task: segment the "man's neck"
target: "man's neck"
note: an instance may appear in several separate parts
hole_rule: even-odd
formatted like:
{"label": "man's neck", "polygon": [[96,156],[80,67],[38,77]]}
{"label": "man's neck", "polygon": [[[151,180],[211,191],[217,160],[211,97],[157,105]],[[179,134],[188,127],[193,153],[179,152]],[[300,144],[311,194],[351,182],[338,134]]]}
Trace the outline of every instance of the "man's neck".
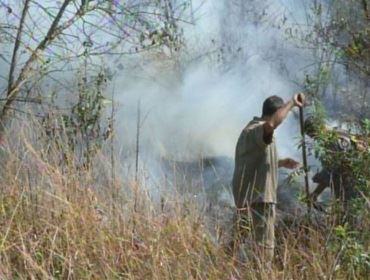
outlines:
{"label": "man's neck", "polygon": [[266,121],[266,122],[270,120],[271,118],[271,116],[261,116],[261,120]]}

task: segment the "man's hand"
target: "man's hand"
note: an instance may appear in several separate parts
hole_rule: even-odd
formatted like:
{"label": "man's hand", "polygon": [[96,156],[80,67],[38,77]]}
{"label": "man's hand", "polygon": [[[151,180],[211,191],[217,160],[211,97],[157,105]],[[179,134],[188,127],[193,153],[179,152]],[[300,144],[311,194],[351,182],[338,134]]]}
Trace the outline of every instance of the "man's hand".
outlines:
{"label": "man's hand", "polygon": [[293,100],[294,106],[301,107],[303,107],[305,103],[305,95],[302,93],[298,93],[293,96]]}
{"label": "man's hand", "polygon": [[300,165],[300,163],[290,158],[287,158],[279,160],[278,165],[279,167],[283,167],[289,169],[294,169],[299,167]]}

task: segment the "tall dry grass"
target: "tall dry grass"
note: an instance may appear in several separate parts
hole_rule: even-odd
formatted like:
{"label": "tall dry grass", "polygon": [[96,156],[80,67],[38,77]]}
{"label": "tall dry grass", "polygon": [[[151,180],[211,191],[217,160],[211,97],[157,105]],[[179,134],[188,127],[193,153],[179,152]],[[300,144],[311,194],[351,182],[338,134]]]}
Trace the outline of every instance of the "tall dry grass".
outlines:
{"label": "tall dry grass", "polygon": [[156,205],[150,198],[144,185],[119,177],[112,183],[108,157],[101,153],[96,156],[96,165],[88,170],[81,168],[73,161],[62,161],[60,155],[60,142],[43,138],[41,126],[34,122],[24,122],[18,125],[1,149],[0,226],[0,279],[7,279],[278,279],[344,279],[348,277],[363,277],[356,274],[351,276],[341,265],[341,251],[332,249],[329,242],[334,230],[331,226],[314,228],[309,224],[296,224],[278,228],[278,241],[275,261],[270,272],[263,264],[242,258],[238,248],[231,249],[226,242],[216,240],[207,226],[205,214],[194,205],[179,198],[165,198],[165,205]]}

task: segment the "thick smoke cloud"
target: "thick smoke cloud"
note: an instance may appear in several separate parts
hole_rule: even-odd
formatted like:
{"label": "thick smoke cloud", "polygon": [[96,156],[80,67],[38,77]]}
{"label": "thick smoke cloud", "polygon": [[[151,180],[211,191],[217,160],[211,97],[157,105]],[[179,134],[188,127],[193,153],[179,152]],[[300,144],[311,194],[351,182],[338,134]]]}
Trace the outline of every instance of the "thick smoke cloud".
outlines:
{"label": "thick smoke cloud", "polygon": [[[287,31],[291,26],[304,23],[308,1],[295,1],[291,0],[269,1],[242,0],[228,1],[194,0],[192,6],[194,13],[187,19],[194,24],[182,24],[184,31],[184,45],[180,51],[173,53],[165,50],[157,56],[145,54],[134,57],[124,57],[118,63],[124,67],[116,77],[109,91],[115,90],[115,99],[120,104],[116,115],[118,130],[117,141],[121,147],[125,159],[134,159],[136,146],[137,102],[141,102],[140,156],[141,162],[163,158],[182,160],[188,160],[211,156],[224,156],[233,157],[236,142],[240,132],[252,117],[260,115],[263,100],[268,96],[278,94],[286,100],[299,90],[294,82],[300,81],[303,75],[302,68],[311,62],[307,52],[296,48],[293,42],[287,41]],[[277,132],[280,157],[291,156],[299,160],[300,154],[297,149],[298,135],[298,122],[292,113],[289,118]],[[107,66],[115,67],[110,64],[111,59],[106,57]],[[68,78],[72,79],[68,73],[62,73]]]}
{"label": "thick smoke cloud", "polygon": [[[172,158],[186,160],[198,158],[202,156],[218,156],[222,155],[233,157],[236,141],[241,130],[253,116],[260,116],[263,100],[270,95],[279,95],[287,100],[300,89],[294,84],[304,75],[300,69],[308,63],[307,53],[296,48],[294,44],[286,40],[286,28],[302,17],[303,5],[300,10],[293,1],[259,4],[255,1],[246,1],[252,5],[243,5],[244,1],[233,1],[233,5],[225,1],[207,1],[198,8],[199,19],[194,26],[185,26],[186,50],[181,53],[181,72],[170,72],[162,65],[148,63],[140,68],[140,72],[130,71],[125,73],[116,80],[117,97],[121,106],[119,112],[120,140],[125,149],[133,154],[135,149],[137,101],[141,100],[142,117],[147,116],[141,127],[141,157],[149,156]],[[297,120],[292,113],[288,121],[278,130],[277,134],[280,156],[291,156],[299,159],[300,153],[297,149],[299,127]],[[275,15],[275,24],[263,20]]]}

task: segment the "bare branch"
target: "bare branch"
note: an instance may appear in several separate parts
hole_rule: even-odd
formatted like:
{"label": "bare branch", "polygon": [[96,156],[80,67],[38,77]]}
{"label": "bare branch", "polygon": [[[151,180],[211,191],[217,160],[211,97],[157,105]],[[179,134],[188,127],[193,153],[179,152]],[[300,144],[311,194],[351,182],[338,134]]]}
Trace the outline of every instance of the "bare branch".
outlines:
{"label": "bare branch", "polygon": [[[7,95],[8,99],[3,108],[2,112],[0,116],[0,138],[2,138],[7,120],[8,114],[9,109],[14,100],[18,93],[20,86],[25,82],[26,76],[31,67],[31,66],[36,59],[40,51],[44,50],[49,43],[65,28],[62,27],[67,27],[70,25],[66,24],[58,29],[58,25],[68,5],[70,4],[71,0],[65,0],[60,9],[58,13],[50,27],[45,37],[36,48],[31,55],[22,69],[15,83],[11,83],[8,89]],[[22,12],[26,15],[27,10]],[[24,9],[27,7],[25,5]]]}
{"label": "bare branch", "polygon": [[8,82],[7,96],[10,96],[11,91],[13,83],[13,77],[16,64],[17,56],[21,40],[21,37],[23,33],[23,29],[25,20],[29,7],[30,0],[26,0],[24,4],[24,6],[18,29],[15,43],[11,62],[10,66]]}

